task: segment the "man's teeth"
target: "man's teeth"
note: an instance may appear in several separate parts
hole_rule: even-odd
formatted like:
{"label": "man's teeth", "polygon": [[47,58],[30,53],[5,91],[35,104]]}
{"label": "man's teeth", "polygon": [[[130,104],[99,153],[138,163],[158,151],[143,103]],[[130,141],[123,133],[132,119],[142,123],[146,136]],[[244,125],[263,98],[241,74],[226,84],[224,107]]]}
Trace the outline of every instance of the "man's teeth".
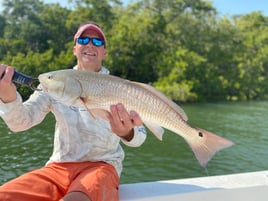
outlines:
{"label": "man's teeth", "polygon": [[84,52],[85,55],[95,56],[95,53],[90,53]]}

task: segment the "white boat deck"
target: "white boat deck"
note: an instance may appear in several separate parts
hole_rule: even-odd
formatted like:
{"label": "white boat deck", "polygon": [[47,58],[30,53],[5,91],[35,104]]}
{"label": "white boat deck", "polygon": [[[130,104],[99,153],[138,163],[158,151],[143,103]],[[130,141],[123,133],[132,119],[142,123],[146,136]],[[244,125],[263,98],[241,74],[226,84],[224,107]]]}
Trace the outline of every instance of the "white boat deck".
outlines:
{"label": "white boat deck", "polygon": [[213,176],[185,179],[184,179],[150,182],[127,184],[120,185],[120,201],[169,201],[218,201],[268,201],[268,170],[266,171],[253,172],[229,175]]}

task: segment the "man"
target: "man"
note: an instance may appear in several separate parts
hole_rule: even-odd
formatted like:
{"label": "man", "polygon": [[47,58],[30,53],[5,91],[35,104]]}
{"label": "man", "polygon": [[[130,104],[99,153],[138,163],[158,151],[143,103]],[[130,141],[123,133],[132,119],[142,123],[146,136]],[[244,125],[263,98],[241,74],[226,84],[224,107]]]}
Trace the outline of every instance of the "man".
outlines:
{"label": "man", "polygon": [[[144,141],[146,137],[146,133],[139,115],[134,111],[127,112],[123,104],[111,105],[109,122],[99,119],[97,124],[85,108],[77,108],[67,106],[54,100],[48,95],[41,91],[35,91],[27,101],[22,103],[21,97],[16,91],[16,87],[11,81],[14,71],[12,67],[0,64],[0,115],[12,131],[21,131],[26,130],[41,122],[50,111],[55,115],[56,121],[54,141],[54,149],[52,155],[46,165],[40,169],[29,172],[7,183],[0,187],[0,201],[90,201],[106,201],[119,200],[118,195],[119,177],[122,170],[122,162],[124,157],[124,153],[119,143],[121,141],[127,145],[135,147],[140,146]],[[101,28],[97,24],[89,23],[79,27],[74,37],[75,46],[74,44],[73,52],[77,59],[77,64],[74,68],[78,70],[87,71],[95,71],[101,73],[110,73],[107,69],[102,66],[102,61],[105,57],[107,53],[106,46],[106,38]]]}

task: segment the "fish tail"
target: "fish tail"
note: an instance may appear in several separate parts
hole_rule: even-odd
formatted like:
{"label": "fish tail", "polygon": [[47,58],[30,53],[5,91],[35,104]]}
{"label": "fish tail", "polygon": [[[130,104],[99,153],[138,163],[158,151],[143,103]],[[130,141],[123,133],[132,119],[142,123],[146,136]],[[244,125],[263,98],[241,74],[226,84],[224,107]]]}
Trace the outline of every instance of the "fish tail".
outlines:
{"label": "fish tail", "polygon": [[202,167],[206,167],[210,159],[219,151],[223,149],[231,146],[235,144],[231,141],[227,139],[205,130],[198,128],[196,128],[197,132],[198,130],[197,143],[196,140],[188,141],[188,142],[196,157],[198,161]]}

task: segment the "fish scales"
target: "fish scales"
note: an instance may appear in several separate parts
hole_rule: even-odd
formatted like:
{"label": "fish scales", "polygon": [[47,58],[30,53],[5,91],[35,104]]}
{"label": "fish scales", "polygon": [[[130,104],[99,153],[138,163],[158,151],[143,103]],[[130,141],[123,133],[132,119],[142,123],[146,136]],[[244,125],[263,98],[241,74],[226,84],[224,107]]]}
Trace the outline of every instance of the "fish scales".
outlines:
{"label": "fish scales", "polygon": [[210,159],[212,158],[217,151],[233,145],[233,142],[203,129],[193,127],[187,123],[188,119],[182,108],[170,100],[164,95],[151,86],[141,83],[133,82],[114,76],[87,71],[69,70],[60,70],[41,74],[39,77],[39,81],[46,92],[59,101],[61,101],[65,104],[79,107],[86,107],[90,110],[95,109],[109,111],[110,105],[120,103],[124,104],[127,109],[137,111],[141,117],[143,122],[152,132],[157,138],[161,139],[164,131],[163,128],[170,130],[184,138],[191,148],[201,166],[205,167]]}
{"label": "fish scales", "polygon": [[[124,104],[128,110],[134,110],[141,111],[142,116],[146,119],[152,118],[154,117],[159,117],[146,112],[148,108],[152,108],[152,110],[155,114],[159,114],[159,110],[160,108],[161,102],[156,99],[152,94],[148,94],[148,92],[134,85],[127,81],[118,82],[114,82],[110,79],[105,79],[105,81],[100,83],[102,75],[94,77],[95,80],[91,80],[90,83],[97,83],[96,85],[94,84],[87,85],[88,87],[84,89],[86,94],[91,94],[89,99],[95,99],[96,104],[99,104],[100,107],[105,105],[105,109],[109,109],[110,104],[115,104],[119,102]],[[102,85],[110,86],[104,89],[103,87],[99,87]],[[92,106],[89,101],[88,106],[90,109]],[[95,97],[92,92],[95,90]],[[118,84],[111,84],[116,83]]]}

